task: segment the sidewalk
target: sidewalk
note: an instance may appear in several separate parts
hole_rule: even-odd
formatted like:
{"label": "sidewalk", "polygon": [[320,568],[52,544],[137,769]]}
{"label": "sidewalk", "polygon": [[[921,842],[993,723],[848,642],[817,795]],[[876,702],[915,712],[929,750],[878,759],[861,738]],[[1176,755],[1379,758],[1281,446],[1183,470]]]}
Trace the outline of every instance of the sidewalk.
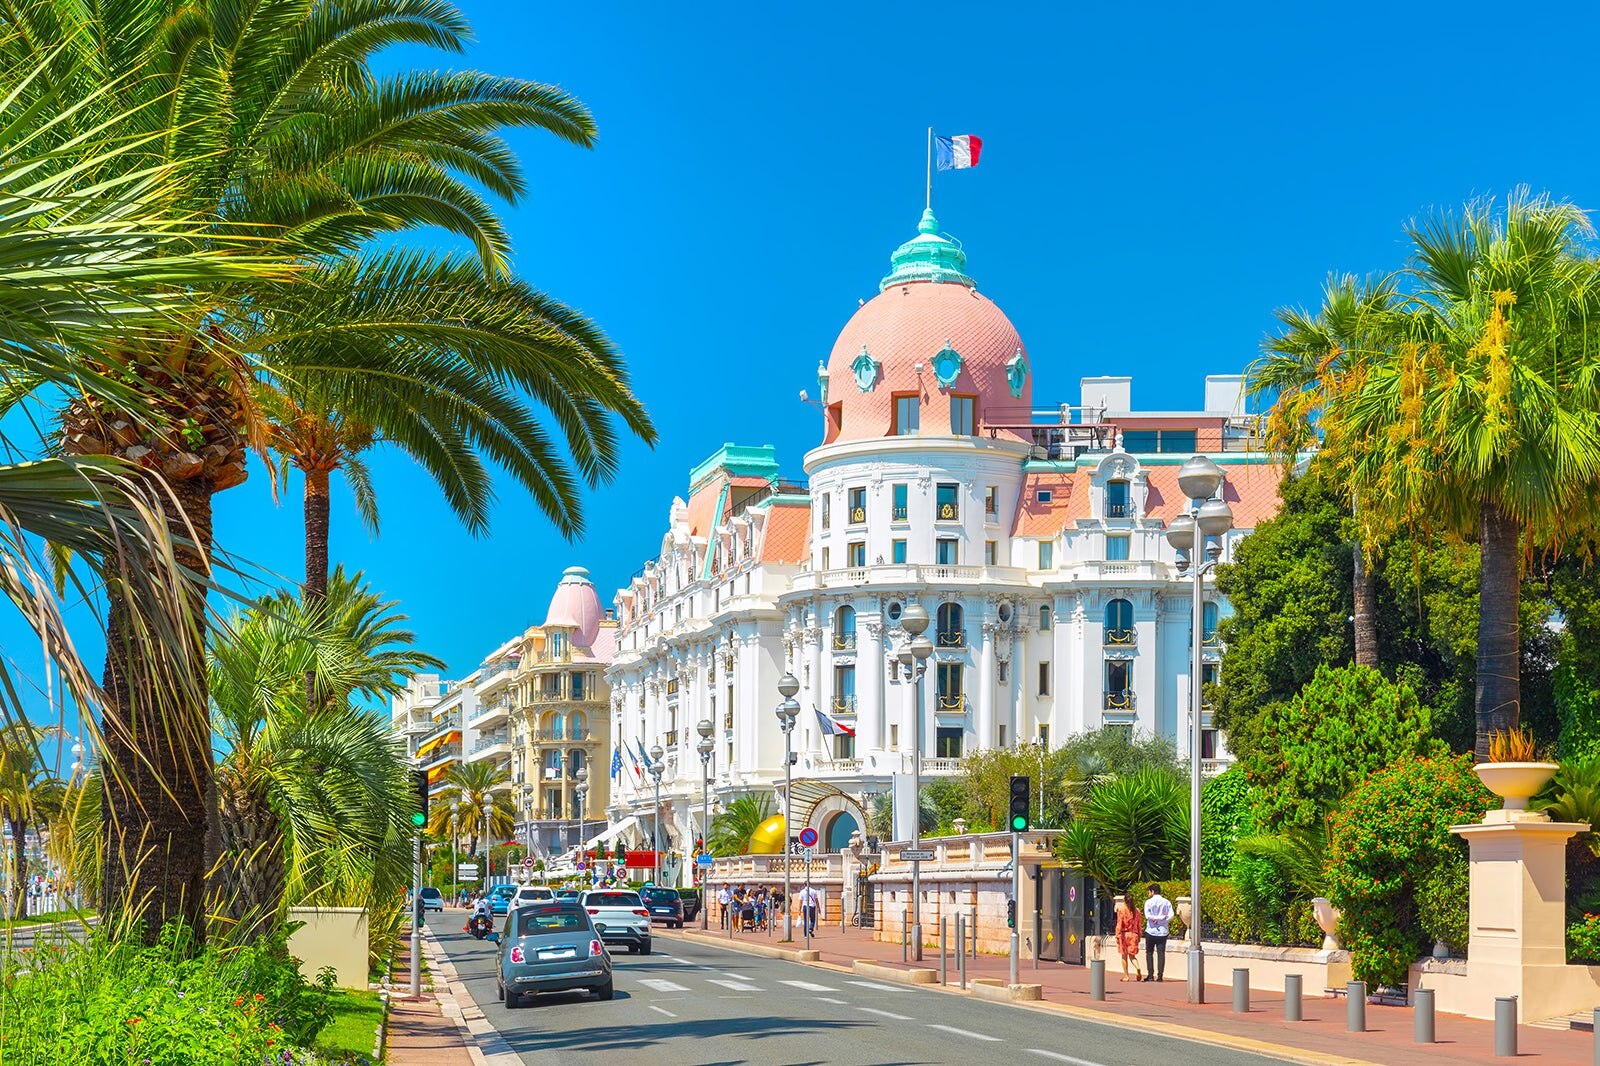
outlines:
{"label": "sidewalk", "polygon": [[[1189,1005],[1183,973],[1168,973],[1165,983],[1120,983],[1120,961],[1107,960],[1106,1001],[1090,1001],[1088,968],[1040,961],[1036,970],[1030,957],[1020,963],[1019,982],[1042,985],[1042,1003],[1025,1005],[1032,1009],[1058,1010],[1141,1028],[1165,1031],[1193,1039],[1308,1063],[1379,1063],[1388,1066],[1440,1066],[1445,1063],[1495,1063],[1493,1022],[1437,1013],[1435,1045],[1413,1044],[1413,1009],[1368,1003],[1366,1033],[1346,1031],[1346,1000],[1312,995],[1309,987],[1302,1001],[1303,1022],[1284,1022],[1282,994],[1252,990],[1248,1015],[1231,1013],[1231,988],[1225,984],[1207,984],[1208,1004]],[[824,965],[849,968],[856,959],[896,969],[939,969],[938,947],[925,948],[922,963],[902,964],[900,943],[881,943],[871,939],[871,930],[833,927],[821,927],[809,944]],[[1592,1066],[1594,1035],[1523,1026],[1518,1028],[1518,1058],[1535,1058],[1551,1066]],[[1009,980],[1009,958],[982,954],[968,961],[968,981],[978,978]],[[778,946],[778,934],[728,934],[713,925],[709,935],[724,946]],[[953,949],[947,963],[949,988],[957,988],[956,961]],[[701,937],[698,927],[659,935]],[[795,943],[782,947],[804,949],[806,943],[797,935]],[[1250,1048],[1250,1041],[1273,1046]]]}
{"label": "sidewalk", "polygon": [[[475,1066],[483,1060],[472,1055],[462,1028],[455,1020],[444,1013],[439,997],[429,990],[431,981],[438,978],[438,968],[429,960],[429,968],[425,970],[421,997],[413,1000],[401,991],[391,994],[386,1046],[388,1066]],[[399,953],[391,979],[392,988],[409,988],[409,950],[403,949]],[[403,942],[409,943],[409,925]]]}

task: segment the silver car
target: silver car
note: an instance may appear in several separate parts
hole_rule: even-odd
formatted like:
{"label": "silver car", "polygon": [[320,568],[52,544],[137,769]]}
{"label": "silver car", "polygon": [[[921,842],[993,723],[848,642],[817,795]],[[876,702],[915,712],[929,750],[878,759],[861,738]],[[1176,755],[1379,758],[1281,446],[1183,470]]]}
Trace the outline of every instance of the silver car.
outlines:
{"label": "silver car", "polygon": [[540,904],[527,904],[510,910],[502,932],[492,935],[499,943],[497,994],[511,1008],[521,1007],[524,997],[544,992],[587,990],[604,1001],[614,998],[611,957],[585,909],[571,902],[553,902]]}
{"label": "silver car", "polygon": [[581,893],[580,902],[605,942],[627,944],[630,953],[651,954],[651,918],[638,893],[630,890],[597,889]]}

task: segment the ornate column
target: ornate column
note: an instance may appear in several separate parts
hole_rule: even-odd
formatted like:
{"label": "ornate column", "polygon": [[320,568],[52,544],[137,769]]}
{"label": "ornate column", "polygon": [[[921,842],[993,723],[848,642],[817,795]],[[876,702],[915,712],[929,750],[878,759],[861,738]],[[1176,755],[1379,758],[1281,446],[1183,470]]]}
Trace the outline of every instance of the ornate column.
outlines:
{"label": "ornate column", "polygon": [[869,753],[883,748],[884,689],[883,673],[884,661],[882,642],[884,627],[881,621],[875,619],[857,623],[860,643],[857,654],[857,757],[865,759]]}
{"label": "ornate column", "polygon": [[994,722],[994,639],[999,623],[986,619],[981,625],[982,638],[980,645],[978,668],[978,697],[975,721],[976,742],[975,751],[996,746]]}

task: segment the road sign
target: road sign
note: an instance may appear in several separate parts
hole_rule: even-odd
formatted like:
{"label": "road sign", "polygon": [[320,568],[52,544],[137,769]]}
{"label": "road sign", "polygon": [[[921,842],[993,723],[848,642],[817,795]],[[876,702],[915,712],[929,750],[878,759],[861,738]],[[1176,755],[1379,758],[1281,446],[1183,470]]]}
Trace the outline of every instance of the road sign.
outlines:
{"label": "road sign", "polygon": [[708,867],[712,866],[714,861],[712,856],[708,854],[702,854],[697,857],[697,865],[703,867]]}
{"label": "road sign", "polygon": [[458,880],[464,882],[471,882],[479,880],[479,875],[475,870],[469,873],[467,872],[461,872],[458,876]]}
{"label": "road sign", "polygon": [[803,861],[809,865],[812,861],[814,853],[813,849],[810,847],[804,847],[802,850],[802,855]]}
{"label": "road sign", "polygon": [[902,861],[932,861],[935,857],[935,852],[930,849],[902,849],[899,854]]}
{"label": "road sign", "polygon": [[817,844],[818,838],[818,834],[815,828],[807,826],[800,831],[798,838],[800,845],[804,848],[808,849],[812,848]]}
{"label": "road sign", "polygon": [[532,868],[535,864],[532,857],[528,856],[522,861],[522,865],[527,868]]}
{"label": "road sign", "polygon": [[477,864],[473,863],[461,863],[458,868],[458,872],[459,876],[466,877],[470,876],[475,878],[479,872],[479,868]]}
{"label": "road sign", "polygon": [[579,861],[576,865],[576,869],[581,872],[587,870],[588,866],[586,862]]}

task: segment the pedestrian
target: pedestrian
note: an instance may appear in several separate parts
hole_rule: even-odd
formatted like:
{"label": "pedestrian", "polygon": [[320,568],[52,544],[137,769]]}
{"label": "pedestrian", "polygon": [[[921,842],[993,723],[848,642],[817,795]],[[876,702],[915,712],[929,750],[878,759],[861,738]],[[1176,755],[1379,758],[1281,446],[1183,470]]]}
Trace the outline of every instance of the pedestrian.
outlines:
{"label": "pedestrian", "polygon": [[797,897],[801,908],[803,932],[804,937],[811,937],[815,935],[820,904],[820,894],[817,889],[808,883],[801,890]]}
{"label": "pedestrian", "polygon": [[732,892],[728,886],[724,885],[720,890],[717,896],[721,914],[721,924],[723,928],[727,928],[729,921],[729,908],[732,898]]}
{"label": "pedestrian", "polygon": [[1132,891],[1124,892],[1121,900],[1122,905],[1116,917],[1115,937],[1121,959],[1123,974],[1120,982],[1125,983],[1129,980],[1129,967],[1131,962],[1134,980],[1141,980],[1138,953],[1143,926],[1142,915],[1134,900]]}
{"label": "pedestrian", "polygon": [[1174,911],[1172,903],[1160,894],[1159,885],[1151,882],[1147,887],[1148,897],[1144,906],[1146,954],[1146,973],[1141,980],[1164,982],[1166,946],[1170,924]]}
{"label": "pedestrian", "polygon": [[752,896],[752,903],[754,910],[754,919],[756,928],[761,931],[765,931],[767,927],[767,909],[769,898],[765,890],[757,889]]}

